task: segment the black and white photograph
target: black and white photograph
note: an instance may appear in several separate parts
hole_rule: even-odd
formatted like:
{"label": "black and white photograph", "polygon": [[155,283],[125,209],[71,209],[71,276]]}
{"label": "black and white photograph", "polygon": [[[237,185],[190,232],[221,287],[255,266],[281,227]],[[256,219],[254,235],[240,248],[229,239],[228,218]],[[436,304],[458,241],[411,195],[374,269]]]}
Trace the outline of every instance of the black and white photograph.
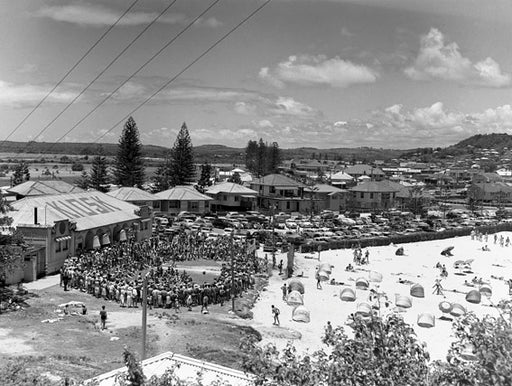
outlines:
{"label": "black and white photograph", "polygon": [[512,386],[512,1],[503,0],[0,0],[0,386]]}

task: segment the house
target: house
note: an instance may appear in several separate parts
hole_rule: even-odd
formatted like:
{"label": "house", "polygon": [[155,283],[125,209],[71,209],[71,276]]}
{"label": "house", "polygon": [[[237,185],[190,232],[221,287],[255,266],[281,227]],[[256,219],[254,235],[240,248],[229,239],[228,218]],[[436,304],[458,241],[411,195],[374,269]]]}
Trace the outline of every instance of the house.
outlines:
{"label": "house", "polygon": [[345,186],[350,185],[354,182],[354,178],[350,175],[348,174],[344,171],[340,171],[330,176],[331,183],[333,186],[342,187],[347,187]]}
{"label": "house", "polygon": [[158,211],[160,204],[160,200],[150,193],[144,190],[134,187],[121,187],[121,188],[105,193],[118,199],[131,203],[138,206],[147,206],[154,209]]}
{"label": "house", "polygon": [[261,209],[271,209],[284,212],[309,212],[311,204],[309,199],[304,198],[304,191],[305,185],[281,174],[272,174],[253,180],[250,184],[250,188],[258,192],[257,201],[257,207]]}
{"label": "house", "polygon": [[210,207],[212,211],[223,210],[254,210],[256,205],[256,199],[258,192],[239,184],[227,182],[211,186],[205,193],[213,199],[210,203]]}
{"label": "house", "polygon": [[381,169],[370,165],[364,164],[355,164],[357,165],[348,166],[344,171],[345,173],[350,175],[356,180],[364,176],[368,177],[372,180],[379,181],[384,178],[385,174]]}
{"label": "house", "polygon": [[313,204],[314,212],[318,212],[324,210],[341,211],[345,210],[347,202],[347,198],[349,191],[326,184],[318,184],[311,187],[305,188],[304,191],[306,194],[305,196],[310,198]]}
{"label": "house", "polygon": [[159,210],[158,214],[169,214],[174,215],[184,211],[193,213],[202,214],[209,212],[209,202],[212,201],[212,198],[197,191],[194,187],[190,186],[180,185],[168,190],[157,193],[153,196],[160,200]]}
{"label": "house", "polygon": [[349,189],[351,193],[348,199],[347,205],[348,209],[354,210],[359,212],[376,211],[385,210],[394,207],[396,195],[400,190],[401,188],[399,184],[388,181],[365,181]]}
{"label": "house", "polygon": [[512,187],[506,183],[502,182],[482,182],[478,183],[473,183],[469,189],[468,194],[472,195],[479,201],[483,201],[483,202],[499,204],[507,202],[512,202]]}
{"label": "house", "polygon": [[10,188],[6,189],[7,193],[16,195],[16,199],[20,199],[26,197],[33,196],[50,195],[72,193],[84,192],[84,190],[74,185],[61,180],[30,180]]}

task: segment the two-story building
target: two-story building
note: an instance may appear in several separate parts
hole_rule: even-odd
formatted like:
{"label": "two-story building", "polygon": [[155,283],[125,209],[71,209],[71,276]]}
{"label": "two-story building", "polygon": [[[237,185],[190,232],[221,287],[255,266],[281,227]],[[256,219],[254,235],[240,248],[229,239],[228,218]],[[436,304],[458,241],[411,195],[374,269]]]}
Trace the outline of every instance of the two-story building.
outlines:
{"label": "two-story building", "polygon": [[326,184],[318,184],[311,187],[305,188],[305,196],[311,198],[313,205],[313,212],[318,212],[323,210],[342,211],[346,210],[348,190],[342,189]]}
{"label": "two-story building", "polygon": [[274,209],[279,212],[306,212],[310,211],[311,204],[309,199],[304,198],[304,191],[305,185],[281,174],[272,174],[253,180],[250,185],[250,188],[258,192],[257,203],[257,207],[264,210]]}
{"label": "two-story building", "polygon": [[256,206],[256,199],[258,192],[239,184],[228,182],[221,183],[208,188],[205,193],[213,199],[210,203],[210,207],[212,211],[225,210],[234,211],[239,210],[243,211],[254,210]]}
{"label": "two-story building", "polygon": [[390,209],[395,206],[395,201],[396,195],[400,190],[400,185],[389,181],[366,181],[348,189],[351,193],[347,203],[347,209],[359,212],[370,212]]}
{"label": "two-story building", "polygon": [[382,180],[385,176],[385,174],[380,168],[365,164],[355,164],[344,169],[344,172],[352,177],[357,180],[363,177],[367,177],[372,180],[377,181]]}

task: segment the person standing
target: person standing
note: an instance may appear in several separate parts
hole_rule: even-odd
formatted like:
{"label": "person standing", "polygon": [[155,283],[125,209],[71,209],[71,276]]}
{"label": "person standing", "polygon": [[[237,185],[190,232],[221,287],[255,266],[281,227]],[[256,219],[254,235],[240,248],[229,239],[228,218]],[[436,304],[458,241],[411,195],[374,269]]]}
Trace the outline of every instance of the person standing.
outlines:
{"label": "person standing", "polygon": [[101,329],[103,330],[107,329],[106,328],[107,312],[104,305],[103,305],[101,310],[100,313]]}
{"label": "person standing", "polygon": [[287,285],[285,282],[284,284],[281,288],[282,292],[282,297],[283,301],[286,301],[287,293]]}
{"label": "person standing", "polygon": [[202,299],[201,313],[209,313],[208,308],[209,297],[208,296],[206,292],[204,292]]}
{"label": "person standing", "polygon": [[279,326],[280,324],[279,317],[280,311],[278,308],[273,305],[272,304],[271,308],[273,316],[273,325],[275,325]]}

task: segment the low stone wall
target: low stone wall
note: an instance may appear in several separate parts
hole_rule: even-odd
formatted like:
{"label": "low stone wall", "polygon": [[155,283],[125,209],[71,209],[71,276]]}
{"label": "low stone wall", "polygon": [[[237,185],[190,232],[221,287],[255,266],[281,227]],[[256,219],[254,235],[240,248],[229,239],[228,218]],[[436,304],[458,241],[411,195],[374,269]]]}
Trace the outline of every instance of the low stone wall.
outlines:
{"label": "low stone wall", "polygon": [[466,236],[470,235],[471,231],[475,229],[482,233],[492,234],[497,232],[508,231],[512,231],[512,223],[503,223],[494,225],[474,227],[464,227],[455,229],[451,229],[439,232],[419,232],[369,238],[351,239],[341,240],[326,242],[313,242],[300,245],[299,252],[308,253],[318,252],[318,250],[343,249],[351,248],[356,245],[360,245],[363,248],[373,246],[384,246],[392,243],[397,244],[444,239],[462,236]]}

